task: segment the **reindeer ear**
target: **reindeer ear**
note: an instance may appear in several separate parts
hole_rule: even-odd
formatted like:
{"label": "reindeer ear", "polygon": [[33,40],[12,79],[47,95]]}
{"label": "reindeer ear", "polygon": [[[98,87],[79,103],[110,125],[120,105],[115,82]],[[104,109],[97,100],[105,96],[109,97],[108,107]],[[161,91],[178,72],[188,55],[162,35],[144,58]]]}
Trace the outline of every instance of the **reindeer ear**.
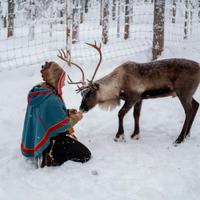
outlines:
{"label": "reindeer ear", "polygon": [[95,90],[99,90],[99,86],[100,87],[98,83],[94,83],[93,86],[93,87]]}

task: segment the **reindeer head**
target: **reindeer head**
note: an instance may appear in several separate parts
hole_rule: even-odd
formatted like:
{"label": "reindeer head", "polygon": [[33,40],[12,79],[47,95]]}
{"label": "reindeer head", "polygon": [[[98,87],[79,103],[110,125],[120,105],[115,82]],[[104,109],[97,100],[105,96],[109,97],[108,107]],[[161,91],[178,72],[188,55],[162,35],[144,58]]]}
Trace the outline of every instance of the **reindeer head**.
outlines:
{"label": "reindeer head", "polygon": [[87,80],[87,83],[85,80],[84,72],[82,68],[78,65],[70,60],[68,54],[66,54],[63,50],[59,51],[59,53],[58,57],[65,61],[66,62],[71,65],[73,65],[78,68],[81,72],[82,76],[82,80],[77,82],[72,81],[68,74],[68,80],[69,78],[68,84],[76,84],[78,88],[76,91],[77,93],[81,92],[82,99],[81,104],[79,110],[83,112],[87,112],[95,106],[98,102],[98,96],[99,84],[94,82],[93,81],[98,69],[100,65],[102,60],[101,45],[101,43],[98,48],[95,41],[95,44],[85,43],[88,45],[96,49],[98,52],[100,56],[100,57],[99,61],[97,65],[94,73],[91,80]]}
{"label": "reindeer head", "polygon": [[95,106],[98,102],[98,98],[97,94],[98,96],[99,84],[97,83],[93,83],[89,85],[88,88],[85,89],[81,92],[82,98],[81,104],[79,110],[83,112],[87,112]]}

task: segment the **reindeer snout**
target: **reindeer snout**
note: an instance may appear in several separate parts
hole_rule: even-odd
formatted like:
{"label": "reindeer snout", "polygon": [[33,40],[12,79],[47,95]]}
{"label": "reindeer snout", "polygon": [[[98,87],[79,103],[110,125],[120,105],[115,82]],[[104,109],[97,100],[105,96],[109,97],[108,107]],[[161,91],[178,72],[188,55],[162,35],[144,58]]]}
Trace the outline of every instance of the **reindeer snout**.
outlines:
{"label": "reindeer snout", "polygon": [[89,110],[85,110],[84,108],[79,108],[79,111],[83,113],[89,112],[87,111]]}
{"label": "reindeer snout", "polygon": [[89,109],[87,105],[81,105],[79,109],[79,111],[84,113],[88,112]]}
{"label": "reindeer snout", "polygon": [[88,112],[84,110],[80,110],[80,112],[85,113],[86,113]]}

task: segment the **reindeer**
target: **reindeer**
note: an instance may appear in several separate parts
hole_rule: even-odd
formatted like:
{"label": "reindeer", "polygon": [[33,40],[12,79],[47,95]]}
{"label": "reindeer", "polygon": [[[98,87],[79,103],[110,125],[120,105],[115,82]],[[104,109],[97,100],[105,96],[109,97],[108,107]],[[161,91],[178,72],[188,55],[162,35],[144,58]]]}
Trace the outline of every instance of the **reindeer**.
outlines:
{"label": "reindeer", "polygon": [[121,100],[125,101],[118,113],[119,126],[115,138],[115,142],[124,139],[123,117],[134,105],[134,109],[133,113],[135,125],[133,134],[130,137],[134,139],[139,139],[140,128],[139,127],[139,121],[142,104],[143,99],[147,99],[172,96],[173,97],[178,97],[182,105],[185,112],[185,120],[181,131],[174,143],[177,144],[181,143],[188,135],[190,130],[199,106],[199,103],[192,97],[198,87],[200,80],[200,64],[194,61],[185,59],[167,59],[149,62],[147,63],[138,63],[130,61],[122,64],[114,69],[111,73],[94,82],[94,78],[102,60],[101,43],[99,47],[95,44],[85,43],[98,51],[100,58],[91,80],[86,83],[84,77],[84,73],[81,67],[75,63],[69,60],[68,55],[62,50],[58,56],[63,60],[79,68],[82,74],[82,80],[78,82],[73,82],[69,76],[68,84],[77,84],[78,86],[77,92],[81,92],[82,98],[80,109],[83,112],[87,112],[93,108],[97,104],[104,108],[111,109],[119,105]]}

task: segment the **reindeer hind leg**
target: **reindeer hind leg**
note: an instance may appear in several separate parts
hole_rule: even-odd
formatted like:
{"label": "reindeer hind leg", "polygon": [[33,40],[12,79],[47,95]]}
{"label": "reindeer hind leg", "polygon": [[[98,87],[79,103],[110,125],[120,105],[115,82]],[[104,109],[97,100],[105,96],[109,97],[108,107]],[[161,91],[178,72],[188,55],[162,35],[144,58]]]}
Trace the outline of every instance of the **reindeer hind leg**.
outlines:
{"label": "reindeer hind leg", "polygon": [[[193,121],[194,117],[192,117],[193,115],[192,116],[193,111],[192,100],[191,94],[190,96],[187,92],[183,92],[185,93],[179,94],[177,93],[179,99],[184,109],[185,113],[185,120],[180,134],[177,139],[176,138],[175,144],[177,144],[181,143],[189,132],[190,127],[191,128]],[[188,90],[184,90],[182,91],[186,91]]]}
{"label": "reindeer hind leg", "polygon": [[[177,144],[182,142],[189,133],[190,130],[197,111],[199,106],[199,103],[193,98],[193,94],[194,94],[199,84],[199,81],[195,79],[186,80],[184,82],[187,84],[182,84],[183,82],[183,80],[176,82],[175,86],[176,88],[176,90],[175,91],[184,109],[185,113],[185,119],[184,124],[182,130],[180,134],[175,142]],[[179,86],[183,85],[182,86],[182,87]]]}
{"label": "reindeer hind leg", "polygon": [[186,132],[186,137],[189,136],[190,131],[192,124],[197,112],[199,107],[199,103],[193,98],[192,99],[192,106],[193,110],[191,120],[189,126],[187,134]]}
{"label": "reindeer hind leg", "polygon": [[140,137],[139,133],[140,133],[139,121],[141,110],[142,104],[142,100],[141,100],[135,104],[134,109],[134,113],[133,113],[135,124],[133,125],[135,125],[133,134],[131,136],[132,139],[134,139],[138,140]]}

